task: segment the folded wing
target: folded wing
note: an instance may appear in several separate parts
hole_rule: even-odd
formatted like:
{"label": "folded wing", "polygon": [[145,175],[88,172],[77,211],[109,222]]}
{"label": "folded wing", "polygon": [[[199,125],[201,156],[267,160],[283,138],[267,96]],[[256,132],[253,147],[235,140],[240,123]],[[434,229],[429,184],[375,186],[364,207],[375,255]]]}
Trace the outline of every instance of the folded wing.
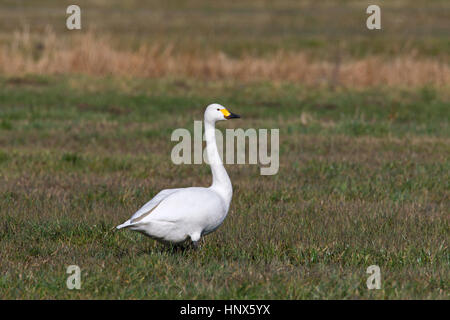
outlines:
{"label": "folded wing", "polygon": [[129,226],[132,224],[137,222],[143,218],[147,215],[151,213],[151,211],[155,209],[165,198],[174,193],[178,191],[184,189],[182,188],[178,188],[174,189],[166,189],[161,191],[154,197],[140,208],[138,211],[133,214],[131,218],[124,223],[116,227],[119,229]]}

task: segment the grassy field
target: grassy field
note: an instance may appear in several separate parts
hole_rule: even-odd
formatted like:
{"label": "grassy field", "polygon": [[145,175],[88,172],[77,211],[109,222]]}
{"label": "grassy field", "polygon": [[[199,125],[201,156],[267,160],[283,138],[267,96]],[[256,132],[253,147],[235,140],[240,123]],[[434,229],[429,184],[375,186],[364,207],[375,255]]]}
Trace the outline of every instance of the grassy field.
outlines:
{"label": "grassy field", "polygon": [[366,28],[366,7],[374,1],[303,1],[281,0],[275,4],[262,0],[250,0],[212,5],[207,1],[136,1],[100,0],[80,1],[82,30],[68,31],[65,26],[65,8],[71,1],[5,1],[0,1],[0,74],[11,76],[31,74],[49,75],[72,74],[88,74],[94,76],[118,76],[147,78],[184,77],[206,80],[264,81],[284,81],[297,82],[310,86],[344,86],[354,88],[377,86],[415,87],[428,85],[442,87],[450,84],[450,43],[449,36],[450,6],[447,1],[390,1],[382,4],[382,30],[370,31]]}
{"label": "grassy field", "polygon": [[[279,50],[311,52],[315,58],[334,58],[338,46],[342,49],[341,53],[353,57],[361,57],[374,54],[396,55],[402,53],[439,57],[450,53],[449,28],[450,14],[448,0],[392,0],[388,1],[370,0],[279,0],[275,2],[266,0],[246,0],[222,2],[199,0],[174,0],[170,1],[158,0],[77,0],[82,12],[82,28],[104,35],[112,35],[114,44],[122,48],[138,48],[142,43],[149,44],[158,43],[169,44],[179,51],[221,51],[233,57],[249,54],[260,56],[265,56]],[[32,32],[39,36],[50,26],[61,37],[73,37],[80,33],[67,31],[65,24],[65,8],[74,2],[70,0],[0,0],[0,40],[7,41],[20,27],[29,27]],[[382,32],[374,32],[367,30],[365,23],[367,16],[366,9],[371,3],[382,6]]]}
{"label": "grassy field", "polygon": [[[0,299],[449,299],[450,269],[449,237],[450,177],[450,74],[449,1],[381,1],[383,31],[370,32],[365,29],[365,1],[282,1],[246,0],[237,2],[175,1],[78,1],[82,9],[83,31],[65,31],[65,8],[70,2],[2,0],[0,10]],[[171,161],[171,133],[178,128],[193,130],[194,120],[202,120],[205,106],[217,101],[243,118],[218,124],[218,128],[280,129],[280,171],[274,176],[261,176],[258,165],[226,165],[235,190],[230,211],[223,225],[214,233],[205,237],[200,250],[175,251],[132,231],[114,229],[161,189],[210,185],[211,175],[208,165],[174,165]],[[81,290],[66,289],[66,267],[77,264],[81,269]],[[381,269],[382,289],[368,290],[366,268],[377,264]]]}
{"label": "grassy field", "polygon": [[[269,83],[242,84],[172,80],[130,80],[78,77],[26,77],[1,80],[0,167],[0,239],[2,249],[0,253],[0,297],[5,298],[379,298],[448,298],[449,272],[449,158],[448,96],[432,89],[410,90],[375,89],[360,91],[341,91],[313,90],[290,84],[276,86]],[[209,185],[211,178],[207,165],[175,165],[170,162],[171,130],[180,127],[193,128],[193,121],[201,119],[204,105],[217,100],[244,117],[238,122],[228,122],[219,127],[280,128],[280,172],[274,176],[260,176],[256,165],[231,165],[227,167],[235,189],[230,212],[223,226],[215,233],[206,237],[201,250],[175,253],[139,234],[113,231],[113,227],[126,219],[161,188]],[[82,290],[72,292],[65,287],[66,266],[77,264],[82,270]],[[382,289],[369,291],[366,287],[366,267],[379,264],[382,274]]]}

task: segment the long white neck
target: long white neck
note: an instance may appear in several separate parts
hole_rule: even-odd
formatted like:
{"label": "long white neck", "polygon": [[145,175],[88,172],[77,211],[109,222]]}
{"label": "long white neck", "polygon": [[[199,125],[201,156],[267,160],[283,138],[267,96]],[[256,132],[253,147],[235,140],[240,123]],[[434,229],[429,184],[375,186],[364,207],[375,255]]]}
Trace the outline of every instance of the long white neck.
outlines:
{"label": "long white neck", "polygon": [[215,122],[210,122],[205,119],[205,134],[207,153],[209,163],[211,167],[212,175],[213,176],[211,188],[218,192],[220,196],[222,196],[227,206],[230,204],[232,195],[232,185],[229,177],[225,169],[217,148],[217,145],[215,135]]}

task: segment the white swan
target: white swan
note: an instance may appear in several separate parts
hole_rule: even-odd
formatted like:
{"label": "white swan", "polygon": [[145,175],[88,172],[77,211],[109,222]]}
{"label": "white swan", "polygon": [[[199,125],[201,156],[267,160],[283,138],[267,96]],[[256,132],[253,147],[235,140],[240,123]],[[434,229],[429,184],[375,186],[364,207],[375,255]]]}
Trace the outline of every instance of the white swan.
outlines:
{"label": "white swan", "polygon": [[130,219],[117,227],[117,229],[126,228],[136,231],[162,242],[171,243],[180,243],[190,238],[196,248],[201,237],[214,231],[221,225],[227,215],[232,197],[232,185],[218,152],[215,136],[215,122],[240,117],[218,104],[211,104],[206,109],[204,114],[205,134],[208,160],[210,164],[213,178],[211,186],[207,188],[201,187],[193,187],[162,190],[133,215]]}

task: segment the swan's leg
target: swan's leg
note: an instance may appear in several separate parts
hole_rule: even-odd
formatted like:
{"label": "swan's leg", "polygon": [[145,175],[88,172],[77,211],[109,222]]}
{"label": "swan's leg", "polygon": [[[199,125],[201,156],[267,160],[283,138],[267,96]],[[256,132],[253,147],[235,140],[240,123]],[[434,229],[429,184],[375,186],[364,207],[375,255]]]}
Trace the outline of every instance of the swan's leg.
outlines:
{"label": "swan's leg", "polygon": [[190,236],[194,249],[198,249],[201,235],[200,233],[195,233],[191,235]]}

